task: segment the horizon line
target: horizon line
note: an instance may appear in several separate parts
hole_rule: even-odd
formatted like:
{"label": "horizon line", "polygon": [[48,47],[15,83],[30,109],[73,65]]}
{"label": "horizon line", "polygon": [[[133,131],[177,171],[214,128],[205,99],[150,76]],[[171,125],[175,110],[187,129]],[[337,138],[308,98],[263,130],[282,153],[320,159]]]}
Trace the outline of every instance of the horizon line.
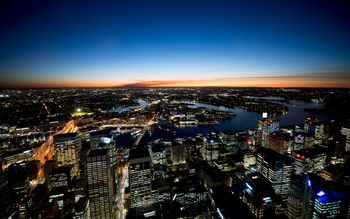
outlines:
{"label": "horizon line", "polygon": [[116,81],[111,80],[109,81],[102,80],[98,81],[78,80],[65,80],[33,79],[3,80],[0,84],[0,88],[151,88],[200,87],[219,87],[226,88],[231,87],[235,88],[244,87],[269,88],[350,88],[350,73],[341,73],[309,73],[288,75],[260,76],[243,77],[235,76],[228,77],[206,78],[191,79],[189,78],[180,79],[156,80],[152,79],[146,80]]}

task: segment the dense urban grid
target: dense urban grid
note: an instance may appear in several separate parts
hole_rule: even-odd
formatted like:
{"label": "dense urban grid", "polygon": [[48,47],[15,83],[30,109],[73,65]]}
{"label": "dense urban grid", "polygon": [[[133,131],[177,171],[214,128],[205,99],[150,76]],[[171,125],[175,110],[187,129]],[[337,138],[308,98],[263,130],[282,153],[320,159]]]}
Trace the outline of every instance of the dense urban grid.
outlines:
{"label": "dense urban grid", "polygon": [[0,218],[213,218],[314,218],[350,218],[350,89],[246,88],[145,88],[63,89],[7,89],[0,92]]}

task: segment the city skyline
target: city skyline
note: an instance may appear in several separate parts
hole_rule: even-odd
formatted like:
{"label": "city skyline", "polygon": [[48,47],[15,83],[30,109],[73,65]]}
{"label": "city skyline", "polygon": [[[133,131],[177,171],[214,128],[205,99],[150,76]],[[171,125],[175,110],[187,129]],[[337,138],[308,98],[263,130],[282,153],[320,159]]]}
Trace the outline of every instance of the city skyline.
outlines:
{"label": "city skyline", "polygon": [[55,3],[37,1],[30,3],[13,1],[2,3],[0,19],[0,63],[1,87],[190,87],[194,86],[255,87],[350,87],[350,16],[347,12],[350,6],[345,2],[312,1],[307,3],[299,1],[287,2],[270,2],[264,5],[254,2],[224,1],[217,3],[210,1],[162,1],[106,2],[102,3],[80,1],[72,3],[65,2]]}

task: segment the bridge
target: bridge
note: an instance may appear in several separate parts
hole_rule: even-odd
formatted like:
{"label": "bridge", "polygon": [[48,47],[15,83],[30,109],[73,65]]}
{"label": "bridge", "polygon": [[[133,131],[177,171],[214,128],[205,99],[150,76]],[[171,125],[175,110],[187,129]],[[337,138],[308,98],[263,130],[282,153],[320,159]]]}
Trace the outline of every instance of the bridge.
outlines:
{"label": "bridge", "polygon": [[147,131],[149,130],[150,126],[151,126],[155,123],[154,120],[155,116],[153,116],[146,124],[141,132],[137,137],[133,145],[134,146],[138,146],[141,140]]}

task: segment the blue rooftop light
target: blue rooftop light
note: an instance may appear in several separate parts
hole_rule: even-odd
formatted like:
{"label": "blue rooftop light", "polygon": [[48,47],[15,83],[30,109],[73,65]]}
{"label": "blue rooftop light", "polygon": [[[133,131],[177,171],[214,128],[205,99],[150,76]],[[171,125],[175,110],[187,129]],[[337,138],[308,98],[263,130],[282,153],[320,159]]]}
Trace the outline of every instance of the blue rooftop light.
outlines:
{"label": "blue rooftop light", "polygon": [[308,186],[311,187],[311,182],[312,181],[308,180]]}
{"label": "blue rooftop light", "polygon": [[326,194],[325,193],[324,191],[323,191],[321,191],[317,193],[317,196],[321,197]]}

